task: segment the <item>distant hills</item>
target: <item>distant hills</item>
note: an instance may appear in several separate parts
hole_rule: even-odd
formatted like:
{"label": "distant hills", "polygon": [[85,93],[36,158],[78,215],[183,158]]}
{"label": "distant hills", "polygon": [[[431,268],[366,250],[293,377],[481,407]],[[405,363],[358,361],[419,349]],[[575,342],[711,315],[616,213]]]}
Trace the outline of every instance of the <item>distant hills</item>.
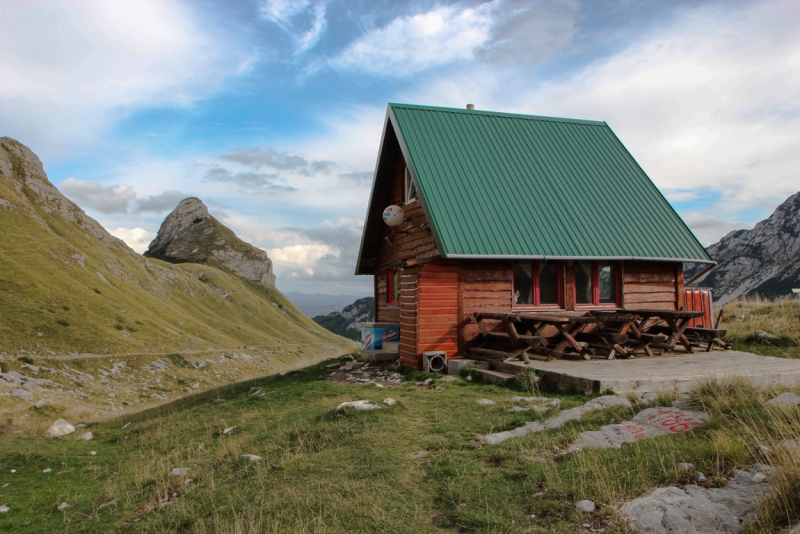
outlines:
{"label": "distant hills", "polygon": [[210,216],[200,200],[193,199],[186,212],[203,212],[187,222],[196,229],[176,232],[170,239],[162,232],[151,247],[153,259],[141,256],[111,235],[48,181],[40,161],[31,150],[11,138],[0,138],[0,336],[0,352],[25,350],[34,353],[135,353],[184,350],[204,350],[290,343],[340,343],[344,341],[309,319],[274,287],[274,279],[267,255],[236,238],[232,231]]}
{"label": "distant hills", "polygon": [[328,330],[341,336],[358,341],[361,341],[361,331],[360,322],[374,322],[374,297],[366,297],[357,300],[340,311],[330,313],[326,315],[320,315],[313,318],[314,321]]}
{"label": "distant hills", "polygon": [[[717,243],[707,248],[708,253],[719,264],[716,268],[698,280],[694,285],[712,287],[715,301],[722,304],[740,296],[757,294],[770,298],[792,295],[792,288],[800,288],[800,191],[787,199],[767,219],[760,222],[751,230],[738,230],[729,233]],[[704,268],[701,266],[686,270],[685,276],[687,280]]]}
{"label": "distant hills", "polygon": [[309,294],[298,292],[286,292],[284,295],[301,311],[309,317],[314,317],[340,311],[345,307],[351,304],[364,296],[359,295],[340,294],[334,295],[321,293]]}

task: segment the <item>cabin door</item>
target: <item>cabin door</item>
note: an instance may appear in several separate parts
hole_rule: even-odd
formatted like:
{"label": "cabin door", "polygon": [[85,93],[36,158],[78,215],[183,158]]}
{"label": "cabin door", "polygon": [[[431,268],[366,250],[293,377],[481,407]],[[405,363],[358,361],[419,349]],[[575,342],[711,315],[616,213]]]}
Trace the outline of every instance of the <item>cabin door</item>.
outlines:
{"label": "cabin door", "polygon": [[417,302],[418,275],[417,268],[403,269],[400,274],[400,291],[399,298],[400,320],[400,363],[416,369],[421,369],[421,363],[418,359],[417,342],[418,309]]}

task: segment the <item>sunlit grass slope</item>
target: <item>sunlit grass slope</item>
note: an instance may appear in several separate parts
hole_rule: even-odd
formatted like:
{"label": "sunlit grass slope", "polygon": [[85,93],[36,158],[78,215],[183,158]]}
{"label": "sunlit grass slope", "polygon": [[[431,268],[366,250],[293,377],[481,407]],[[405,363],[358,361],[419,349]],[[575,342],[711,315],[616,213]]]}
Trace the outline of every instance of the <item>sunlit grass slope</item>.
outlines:
{"label": "sunlit grass slope", "polygon": [[231,348],[245,345],[256,346],[281,341],[298,343],[343,341],[304,316],[277,289],[267,290],[213,266],[187,263],[176,265],[142,257],[105,231],[48,182],[38,158],[24,146],[8,138],[0,138],[0,315],[0,351],[36,350],[40,351],[94,353],[163,352],[191,349]]}

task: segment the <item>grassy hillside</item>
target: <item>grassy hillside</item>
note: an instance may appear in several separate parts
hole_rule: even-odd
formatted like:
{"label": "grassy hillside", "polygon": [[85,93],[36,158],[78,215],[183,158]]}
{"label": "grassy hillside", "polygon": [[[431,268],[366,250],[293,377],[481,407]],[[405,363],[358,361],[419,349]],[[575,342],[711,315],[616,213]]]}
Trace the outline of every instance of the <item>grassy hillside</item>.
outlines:
{"label": "grassy hillside", "polygon": [[212,266],[188,263],[176,265],[142,257],[111,236],[48,182],[37,157],[24,146],[6,137],[0,141],[0,310],[0,351],[47,353],[137,353],[230,348],[286,342],[344,343],[342,339],[321,328],[297,310],[277,289],[268,290]]}
{"label": "grassy hillside", "polygon": [[[800,358],[800,298],[789,298],[770,300],[756,296],[737,299],[724,306],[724,317],[722,325],[727,331],[726,341],[732,343],[736,349],[762,355],[793,358]],[[775,339],[759,334],[759,331],[777,337]]]}
{"label": "grassy hillside", "polygon": [[[563,457],[558,455],[580,432],[625,419],[646,407],[641,404],[592,413],[559,429],[514,439],[498,445],[481,445],[478,436],[547,417],[530,412],[509,412],[512,390],[460,380],[448,383],[437,381],[441,391],[411,381],[394,389],[327,382],[325,363],[296,374],[262,379],[202,394],[110,423],[89,425],[95,441],[45,439],[33,433],[12,434],[13,426],[0,436],[0,487],[0,502],[12,510],[0,516],[0,531],[61,532],[365,532],[521,532],[560,533],[592,532],[585,525],[611,533],[629,532],[618,514],[619,505],[660,486],[691,483],[699,472],[705,473],[711,487],[724,486],[738,468],[765,461],[755,449],[762,443],[777,451],[776,443],[793,435],[800,426],[800,411],[776,411],[762,404],[779,392],[772,389],[754,389],[742,383],[724,384],[708,383],[694,391],[695,402],[709,411],[711,422],[688,433],[669,435],[625,445],[620,449],[590,449]],[[769,459],[787,466],[786,474],[776,482],[779,494],[759,516],[759,524],[745,532],[767,532],[800,515],[800,466],[798,460],[775,454]],[[333,409],[343,401],[366,399],[380,403],[386,397],[397,399],[398,405],[371,412],[337,412]],[[599,507],[592,515],[579,512],[573,503],[582,499],[593,499]],[[581,396],[547,395],[562,400],[561,410],[586,402]],[[169,475],[176,466],[190,469],[185,477]],[[498,402],[493,406],[479,406],[475,401],[484,397]],[[677,467],[680,462],[692,462],[696,467],[688,470]],[[657,403],[668,406],[674,397],[662,396]],[[252,463],[243,454],[256,454],[263,459]],[[70,505],[63,512],[56,509],[63,501]],[[235,426],[225,437],[219,431]]]}

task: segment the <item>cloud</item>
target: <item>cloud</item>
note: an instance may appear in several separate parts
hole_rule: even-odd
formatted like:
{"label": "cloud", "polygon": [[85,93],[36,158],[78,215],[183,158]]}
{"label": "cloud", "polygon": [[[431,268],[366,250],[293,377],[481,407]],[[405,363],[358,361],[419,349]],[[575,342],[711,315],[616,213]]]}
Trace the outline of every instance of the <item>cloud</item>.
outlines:
{"label": "cloud", "polygon": [[244,166],[259,170],[264,167],[280,170],[294,171],[307,176],[311,176],[317,173],[329,174],[334,166],[332,161],[309,161],[301,156],[266,146],[255,146],[250,148],[237,147],[227,153],[218,156],[221,160],[234,162]]}
{"label": "cloud", "polygon": [[754,225],[743,221],[736,221],[721,218],[717,210],[711,209],[703,210],[684,211],[680,213],[681,216],[700,241],[707,247],[717,242],[723,236],[734,230],[749,229]]}
{"label": "cloud", "polygon": [[83,181],[70,177],[61,182],[59,188],[64,194],[83,208],[91,208],[103,214],[128,213],[128,204],[136,198],[136,194],[131,187],[123,185],[104,186],[97,181]]}
{"label": "cloud", "polygon": [[261,173],[249,171],[233,173],[227,169],[219,166],[215,166],[205,172],[204,181],[209,182],[228,182],[236,184],[242,191],[259,192],[288,192],[297,191],[294,187],[276,184],[278,173]]}
{"label": "cloud", "polygon": [[371,182],[374,176],[374,171],[354,171],[352,172],[342,173],[338,174],[339,177],[347,181],[354,182],[358,184],[367,182]]}
{"label": "cloud", "polygon": [[356,71],[378,76],[401,77],[458,61],[467,61],[474,58],[476,50],[489,41],[492,27],[492,8],[496,5],[496,1],[473,8],[466,8],[460,5],[438,6],[429,11],[396,18],[387,25],[370,31],[349,45],[337,56],[329,60],[329,64],[336,70]]}
{"label": "cloud", "polygon": [[143,212],[152,212],[159,213],[171,210],[182,200],[190,196],[178,191],[171,190],[159,194],[137,199],[134,203],[133,211],[136,213]]}
{"label": "cloud", "polygon": [[324,2],[313,2],[306,0],[267,0],[261,5],[260,14],[262,18],[276,24],[289,35],[293,42],[294,52],[297,55],[313,48],[318,42],[327,27],[326,6]]}
{"label": "cloud", "polygon": [[245,57],[222,35],[212,35],[209,29],[201,26],[191,7],[184,3],[143,0],[135,2],[85,1],[65,2],[3,2],[0,12],[0,97],[0,121],[5,133],[35,147],[40,156],[53,152],[65,152],[76,143],[92,140],[135,107],[157,105],[186,105],[215,91],[223,79],[236,72]]}
{"label": "cloud", "polygon": [[142,228],[127,228],[121,227],[109,231],[112,235],[121,239],[136,252],[141,254],[149,247],[149,243],[156,237],[156,233],[148,231]]}

